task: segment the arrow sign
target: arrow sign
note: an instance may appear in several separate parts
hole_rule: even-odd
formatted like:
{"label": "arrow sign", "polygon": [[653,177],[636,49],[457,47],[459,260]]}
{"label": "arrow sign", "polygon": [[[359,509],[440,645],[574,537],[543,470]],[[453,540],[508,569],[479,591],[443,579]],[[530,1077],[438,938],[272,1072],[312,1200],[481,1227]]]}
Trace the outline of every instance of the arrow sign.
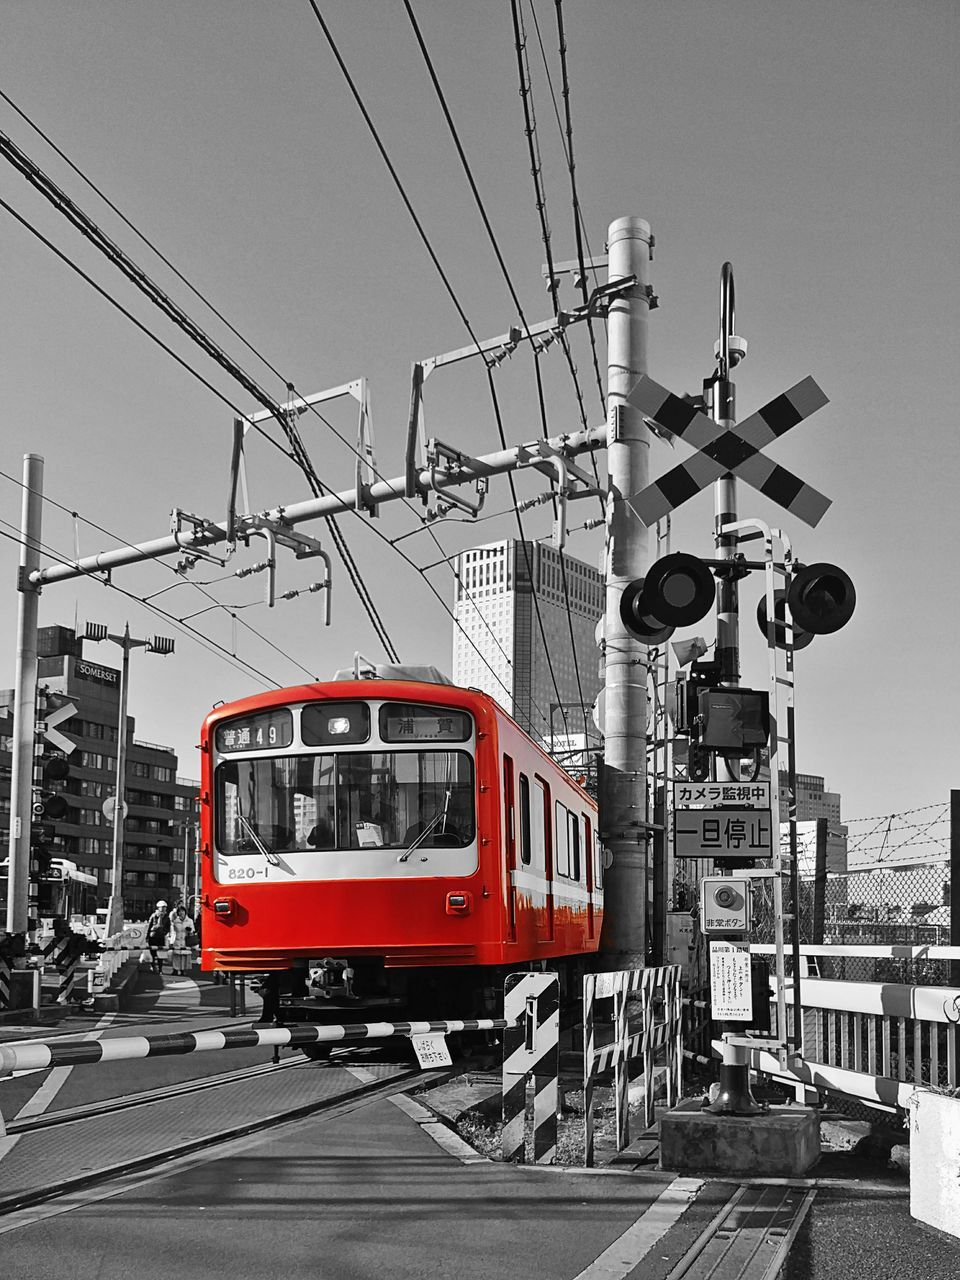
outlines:
{"label": "arrow sign", "polygon": [[77,713],[78,709],[72,702],[68,702],[61,707],[47,715],[46,726],[43,736],[46,741],[67,755],[73,752],[78,744],[57,729],[57,725],[68,720]]}
{"label": "arrow sign", "polygon": [[814,528],[830,506],[830,500],[780,465],[767,458],[763,449],[829,401],[814,380],[809,376],[731,429],[719,426],[699,410],[643,375],[627,396],[627,402],[672,435],[683,439],[699,450],[688,462],[679,464],[632,499],[633,505],[643,523],[648,527],[727,472],[734,474]]}

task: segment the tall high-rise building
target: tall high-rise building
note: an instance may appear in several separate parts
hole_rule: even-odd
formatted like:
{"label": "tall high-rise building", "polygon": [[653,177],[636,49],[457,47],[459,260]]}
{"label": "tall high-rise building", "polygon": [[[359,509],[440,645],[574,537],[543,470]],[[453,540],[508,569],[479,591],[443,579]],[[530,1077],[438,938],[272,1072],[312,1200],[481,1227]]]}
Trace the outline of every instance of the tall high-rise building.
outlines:
{"label": "tall high-rise building", "polygon": [[592,566],[541,543],[510,539],[462,552],[458,558],[453,663],[454,683],[487,691],[533,737],[555,747],[584,748],[598,741],[589,711],[601,686],[595,630],[604,610],[605,592],[602,574]]}

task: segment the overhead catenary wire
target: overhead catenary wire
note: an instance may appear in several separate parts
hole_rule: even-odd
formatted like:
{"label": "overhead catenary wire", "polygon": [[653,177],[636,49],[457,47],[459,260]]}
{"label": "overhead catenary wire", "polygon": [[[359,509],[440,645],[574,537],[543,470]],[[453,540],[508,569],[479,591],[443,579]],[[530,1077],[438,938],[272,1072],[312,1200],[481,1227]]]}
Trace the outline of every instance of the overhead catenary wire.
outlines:
{"label": "overhead catenary wire", "polygon": [[[282,688],[283,684],[236,654],[232,653],[210,637],[176,618],[159,607],[113,582],[89,575],[94,580],[130,600],[142,605],[152,613],[183,633],[246,675],[252,675],[267,686]],[[44,555],[58,563],[70,564],[70,560],[43,541],[39,546]],[[15,530],[11,534],[0,528],[0,537],[22,546],[25,542],[17,529],[6,521],[0,522]]]}
{"label": "overhead catenary wire", "polygon": [[[42,502],[71,515],[130,548],[134,545],[120,535],[92,521],[45,494],[40,494]],[[260,639],[278,655],[299,668],[312,678],[316,679],[309,669],[275,643],[240,618],[242,626]],[[199,591],[202,596],[213,602],[213,606],[229,611],[229,607],[217,601],[211,593],[205,590],[205,585],[181,576],[175,566],[158,561],[163,567],[181,578],[181,584]],[[0,469],[0,476],[21,488],[25,488],[24,482]],[[72,563],[60,553],[51,550],[46,553],[58,563],[67,564]],[[95,573],[86,574],[89,579],[111,586],[115,585],[111,581]],[[132,597],[149,606],[150,599],[131,593]],[[176,621],[175,615],[164,612],[163,616]],[[6,521],[0,521],[15,531],[17,527]]]}

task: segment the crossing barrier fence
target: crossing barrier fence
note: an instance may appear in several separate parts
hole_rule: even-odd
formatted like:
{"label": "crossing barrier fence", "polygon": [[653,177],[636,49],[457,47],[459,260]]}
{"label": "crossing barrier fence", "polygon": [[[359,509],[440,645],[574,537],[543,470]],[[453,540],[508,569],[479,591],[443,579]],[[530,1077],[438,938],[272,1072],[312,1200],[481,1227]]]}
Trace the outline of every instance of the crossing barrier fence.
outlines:
{"label": "crossing barrier fence", "polygon": [[[673,1106],[680,1096],[682,1058],[681,966],[674,965],[655,968],[635,969],[585,975],[583,982],[584,1034],[584,1125],[585,1163],[589,1168],[594,1162],[594,1095],[599,1075],[613,1068],[618,1152],[629,1146],[629,1061],[642,1056],[645,1125],[649,1127],[654,1121],[655,1057],[662,1052],[666,1063],[666,1088],[668,1105]],[[613,1042],[596,1047],[596,1002],[600,1000],[612,1000]],[[639,1006],[639,1019],[630,1020],[630,1006]]]}

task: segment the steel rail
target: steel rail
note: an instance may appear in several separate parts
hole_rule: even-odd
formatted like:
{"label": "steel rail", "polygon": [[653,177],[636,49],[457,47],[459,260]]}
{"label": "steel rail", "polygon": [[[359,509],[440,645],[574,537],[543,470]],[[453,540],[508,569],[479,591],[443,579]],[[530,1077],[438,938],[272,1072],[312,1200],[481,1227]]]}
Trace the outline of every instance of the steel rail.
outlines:
{"label": "steel rail", "polygon": [[408,1092],[423,1082],[445,1080],[452,1072],[431,1070],[410,1070],[389,1079],[360,1084],[346,1094],[305,1104],[221,1131],[214,1135],[192,1140],[116,1163],[103,1169],[91,1171],[48,1185],[0,1198],[0,1220],[25,1208],[66,1198],[89,1187],[112,1181],[127,1174],[156,1170],[185,1156],[204,1151],[211,1152],[236,1140],[259,1132],[282,1127],[324,1112],[332,1118],[396,1093]]}
{"label": "steel rail", "polygon": [[25,1118],[12,1120],[6,1124],[7,1135],[21,1134],[104,1116],[120,1111],[157,1104],[172,1098],[181,1099],[187,1095],[233,1084],[238,1084],[302,1064],[306,1059],[298,1056],[279,1063],[273,1062],[261,1063],[191,1080],[181,1081],[133,1094],[127,1094]]}

